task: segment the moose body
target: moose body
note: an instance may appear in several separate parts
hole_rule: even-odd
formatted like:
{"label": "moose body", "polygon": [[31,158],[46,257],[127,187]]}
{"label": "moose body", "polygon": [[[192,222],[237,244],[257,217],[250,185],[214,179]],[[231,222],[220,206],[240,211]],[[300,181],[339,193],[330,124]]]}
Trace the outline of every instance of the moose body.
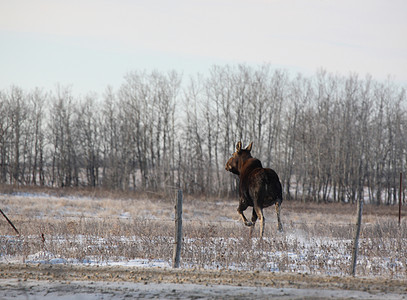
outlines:
{"label": "moose body", "polygon": [[[269,168],[264,168],[259,160],[251,156],[252,142],[247,148],[243,149],[241,142],[237,142],[236,151],[226,164],[226,170],[238,175],[240,180],[239,189],[239,205],[237,210],[243,221],[246,226],[252,226],[252,231],[257,220],[260,219],[260,238],[262,238],[264,230],[264,222],[263,208],[269,207],[275,204],[278,224],[278,229],[282,232],[282,226],[280,218],[280,207],[283,200],[282,195],[282,187],[278,176],[276,172]],[[253,207],[252,218],[250,223],[243,212],[249,207]]]}

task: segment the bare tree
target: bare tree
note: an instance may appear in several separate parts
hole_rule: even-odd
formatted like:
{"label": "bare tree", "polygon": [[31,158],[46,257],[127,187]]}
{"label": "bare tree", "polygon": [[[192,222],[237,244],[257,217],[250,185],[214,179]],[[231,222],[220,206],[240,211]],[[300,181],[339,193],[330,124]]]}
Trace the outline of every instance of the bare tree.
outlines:
{"label": "bare tree", "polygon": [[52,161],[51,170],[51,184],[61,187],[70,186],[79,186],[79,168],[76,151],[77,146],[76,141],[77,135],[75,131],[76,127],[74,125],[74,99],[70,89],[58,87],[55,95],[50,96],[52,102],[51,106],[49,124],[50,131],[48,137],[49,144],[52,145],[51,152]]}
{"label": "bare tree", "polygon": [[85,98],[74,97],[71,89],[59,87],[52,94],[39,89],[27,92],[17,86],[0,92],[0,183],[50,185],[59,187],[84,185],[93,187],[102,186],[114,189],[168,192],[176,186],[183,188],[185,192],[219,196],[236,194],[238,182],[224,171],[224,163],[234,150],[234,146],[239,139],[244,143],[254,142],[253,152],[265,165],[276,170],[282,181],[286,197],[321,202],[335,201],[340,202],[368,201],[378,204],[395,204],[397,195],[396,188],[398,174],[405,169],[407,162],[407,112],[405,87],[398,86],[390,79],[379,83],[370,76],[361,79],[356,73],[345,76],[331,74],[322,69],[313,76],[297,75],[293,78],[285,71],[272,69],[270,65],[257,66],[238,65],[234,66],[213,66],[206,75],[198,75],[185,83],[177,72],[130,72],[125,76],[122,86],[116,91],[108,87],[101,100],[96,94],[88,94]]}
{"label": "bare tree", "polygon": [[29,134],[27,138],[29,143],[30,159],[30,168],[31,178],[30,182],[34,185],[40,184],[41,186],[45,186],[45,167],[44,163],[45,139],[45,130],[46,132],[45,123],[45,105],[48,99],[46,93],[39,89],[35,89],[32,93],[29,94],[29,112],[28,117],[30,122],[29,129]]}

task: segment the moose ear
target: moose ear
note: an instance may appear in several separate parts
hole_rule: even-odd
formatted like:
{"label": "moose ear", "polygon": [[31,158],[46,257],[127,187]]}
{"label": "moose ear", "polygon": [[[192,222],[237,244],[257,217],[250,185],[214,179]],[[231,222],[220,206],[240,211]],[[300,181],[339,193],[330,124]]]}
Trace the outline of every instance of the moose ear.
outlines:
{"label": "moose ear", "polygon": [[237,153],[238,152],[240,152],[242,147],[242,145],[241,141],[239,141],[236,146]]}
{"label": "moose ear", "polygon": [[246,150],[250,152],[252,148],[253,142],[251,142],[246,148]]}

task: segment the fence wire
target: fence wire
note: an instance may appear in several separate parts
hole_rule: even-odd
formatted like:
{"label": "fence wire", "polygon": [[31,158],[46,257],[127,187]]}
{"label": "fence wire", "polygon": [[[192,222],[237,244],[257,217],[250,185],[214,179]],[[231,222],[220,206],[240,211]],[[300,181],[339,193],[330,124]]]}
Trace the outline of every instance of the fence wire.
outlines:
{"label": "fence wire", "polygon": [[[151,217],[135,217],[111,216],[107,217],[95,216],[65,216],[57,215],[41,214],[41,215],[32,217],[28,220],[26,214],[16,213],[18,214],[10,214],[13,219],[14,223],[21,222],[32,222],[32,220],[42,220],[51,219],[55,221],[62,220],[79,221],[88,219],[91,220],[98,220],[105,221],[112,220],[121,221],[138,222],[142,221],[157,222],[175,222],[175,218],[167,218],[159,217],[161,218]],[[229,219],[219,220],[197,219],[183,218],[182,222],[187,223],[212,224],[229,223],[240,225],[243,222],[240,220]],[[318,222],[296,221],[290,221],[285,223],[294,226],[305,225],[312,226],[319,225],[342,226],[355,226],[355,223],[326,222]],[[375,224],[369,223],[363,223],[362,226],[372,226]]]}

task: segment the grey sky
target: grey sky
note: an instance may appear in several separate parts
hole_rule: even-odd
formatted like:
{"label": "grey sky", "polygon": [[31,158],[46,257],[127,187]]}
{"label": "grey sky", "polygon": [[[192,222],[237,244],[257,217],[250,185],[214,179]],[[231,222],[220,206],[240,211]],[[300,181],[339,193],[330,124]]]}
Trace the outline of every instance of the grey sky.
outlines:
{"label": "grey sky", "polygon": [[53,90],[56,84],[72,85],[72,90],[83,95],[92,90],[102,94],[107,85],[118,88],[127,72],[134,70],[176,70],[185,74],[205,73],[213,64],[227,64],[244,63],[250,65],[268,63],[277,68],[283,68],[295,73],[313,74],[319,67],[331,72],[346,75],[353,71],[363,76],[368,73],[378,80],[384,80],[389,74],[397,82],[407,85],[407,1],[397,0],[356,1],[344,0],[340,1],[316,0],[299,1],[283,0],[269,0],[202,1],[196,0],[174,1],[86,0],[76,1],[54,0],[0,0],[0,89],[8,88],[13,83],[27,90],[39,86]]}

